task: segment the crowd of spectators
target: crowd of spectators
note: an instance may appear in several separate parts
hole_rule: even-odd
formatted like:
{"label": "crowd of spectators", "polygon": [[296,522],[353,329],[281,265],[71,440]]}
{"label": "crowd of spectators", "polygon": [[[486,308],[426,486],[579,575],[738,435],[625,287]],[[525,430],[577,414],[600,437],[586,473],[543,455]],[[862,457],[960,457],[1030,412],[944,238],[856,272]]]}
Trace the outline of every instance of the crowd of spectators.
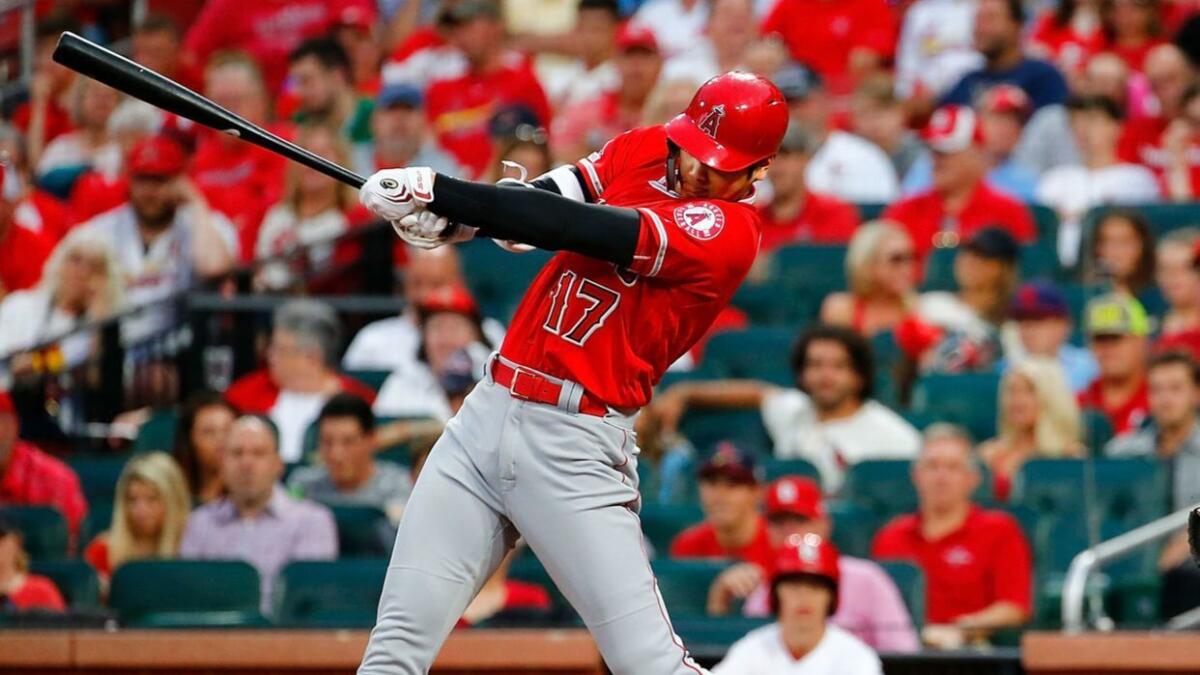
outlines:
{"label": "crowd of spectators", "polygon": [[[455,248],[389,251],[403,310],[357,329],[326,303],[295,295],[348,293],[345,273],[371,252],[356,234],[370,225],[352,190],[325,175],[127,97],[52,62],[50,51],[62,30],[76,30],[123,46],[132,57],[279,135],[361,173],[410,164],[479,180],[532,177],[597,151],[617,133],[672,118],[706,78],[737,67],[770,77],[787,101],[790,127],[756,198],[764,233],[752,280],[768,280],[786,248],[812,244],[844,252],[845,286],[814,298],[774,298],[813,306],[779,382],[685,378],[662,388],[638,424],[658,485],[696,483],[703,517],[656,556],[736,560],[709,588],[707,610],[714,615],[779,616],[783,642],[752,634],[730,659],[786,643],[794,656],[820,655],[823,639],[888,651],[961,646],[1033,619],[1034,561],[1030,538],[1005,507],[1027,462],[1047,458],[1149,457],[1170,466],[1172,509],[1200,500],[1196,414],[1200,399],[1200,229],[1181,226],[1166,234],[1147,214],[1153,205],[1179,204],[1189,226],[1199,225],[1200,168],[1200,4],[1190,0],[557,0],[551,2],[311,0],[243,3],[210,0],[190,12],[166,6],[129,29],[90,12],[62,15],[40,4],[32,77],[0,128],[0,385],[90,364],[101,348],[94,324],[195,288],[278,297],[257,368],[214,391],[187,391],[170,442],[129,460],[114,488],[112,520],[84,529],[89,506],[70,467],[24,439],[11,399],[0,394],[0,504],[50,505],[63,513],[74,550],[96,569],[104,588],[122,563],[149,558],[245,559],[263,577],[262,611],[271,614],[277,573],[292,560],[333,560],[340,550],[334,512],[347,505],[377,508],[394,528],[423,458],[379,453],[438,433],[485,371],[486,356],[504,341],[504,316],[487,316]],[[837,553],[828,505],[843,497],[852,467],[881,460],[909,461],[918,510],[878,525],[867,559]],[[999,375],[992,438],[910,414],[914,381],[933,374]],[[51,584],[29,571],[17,524],[0,516],[0,594],[17,607],[63,608]],[[758,412],[772,457],[722,441],[715,450],[688,445],[685,420],[708,409]],[[546,591],[507,578],[513,553],[467,611],[463,624],[475,624],[506,608],[546,610]],[[1200,580],[1177,537],[1160,551],[1164,614],[1200,603]],[[925,572],[925,617],[914,617],[878,561],[906,559]],[[162,330],[175,316],[163,311],[121,320],[125,344]],[[762,461],[808,461],[816,476],[762,479]],[[822,621],[797,623],[783,608],[807,605]],[[699,347],[673,368],[706,373]],[[794,560],[811,554],[836,564],[810,570]],[[381,383],[356,380],[349,371],[387,371]],[[751,320],[735,309],[719,325],[744,327]],[[1112,441],[1097,442],[1095,419],[1111,429]],[[797,579],[822,593],[795,591]]]}

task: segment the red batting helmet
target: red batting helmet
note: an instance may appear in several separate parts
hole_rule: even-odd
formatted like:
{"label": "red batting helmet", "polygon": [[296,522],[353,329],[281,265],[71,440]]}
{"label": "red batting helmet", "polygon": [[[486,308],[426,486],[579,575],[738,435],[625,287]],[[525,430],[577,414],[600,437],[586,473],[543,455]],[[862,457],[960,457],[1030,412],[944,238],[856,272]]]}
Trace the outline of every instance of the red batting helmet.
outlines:
{"label": "red batting helmet", "polygon": [[699,88],[685,111],[666,123],[667,136],[675,144],[704,164],[721,171],[738,171],[770,157],[776,153],[788,125],[788,107],[780,91],[767,79],[746,72],[731,72],[714,77]]}
{"label": "red batting helmet", "polygon": [[815,534],[810,533],[803,535],[792,535],[777,553],[775,560],[775,567],[771,581],[771,608],[773,613],[778,613],[778,600],[777,589],[779,582],[798,577],[811,577],[820,579],[828,583],[833,596],[829,611],[830,616],[835,613],[838,605],[838,591],[840,579],[839,561],[839,553],[834,545]]}

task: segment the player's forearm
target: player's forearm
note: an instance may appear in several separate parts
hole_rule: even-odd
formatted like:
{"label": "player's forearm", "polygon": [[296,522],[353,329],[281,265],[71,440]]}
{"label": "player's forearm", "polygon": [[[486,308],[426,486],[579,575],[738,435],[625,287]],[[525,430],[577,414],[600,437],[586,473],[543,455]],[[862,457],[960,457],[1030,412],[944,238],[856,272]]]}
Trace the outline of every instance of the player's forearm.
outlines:
{"label": "player's forearm", "polygon": [[477,227],[482,235],[496,239],[516,241],[549,250],[567,250],[612,262],[627,268],[632,262],[641,226],[638,213],[632,209],[580,203],[551,192],[521,186],[474,183],[437,174],[435,181],[433,201],[428,204],[429,210],[452,221]]}

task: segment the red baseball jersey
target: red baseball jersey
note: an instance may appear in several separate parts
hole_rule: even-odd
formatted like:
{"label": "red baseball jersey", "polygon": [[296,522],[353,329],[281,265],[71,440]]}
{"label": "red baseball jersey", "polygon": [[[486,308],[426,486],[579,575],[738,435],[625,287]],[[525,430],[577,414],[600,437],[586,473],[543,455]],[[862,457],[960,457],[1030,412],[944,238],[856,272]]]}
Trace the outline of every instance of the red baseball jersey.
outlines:
{"label": "red baseball jersey", "polygon": [[632,265],[624,270],[612,263],[570,252],[559,252],[546,265],[528,289],[500,351],[507,359],[553,376],[574,381],[612,407],[633,408],[645,405],[664,371],[702,337],[743,280],[757,253],[760,236],[759,216],[749,203],[707,199],[684,199],[667,188],[665,177],[667,138],[663,127],[638,128],[614,138],[601,150],[576,164],[594,201],[638,210],[642,226]]}

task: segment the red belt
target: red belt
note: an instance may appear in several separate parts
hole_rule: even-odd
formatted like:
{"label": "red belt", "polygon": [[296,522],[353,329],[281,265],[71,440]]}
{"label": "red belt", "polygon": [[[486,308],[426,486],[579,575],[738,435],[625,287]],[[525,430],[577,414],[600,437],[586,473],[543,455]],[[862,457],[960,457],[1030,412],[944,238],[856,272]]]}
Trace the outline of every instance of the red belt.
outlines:
{"label": "red belt", "polygon": [[[534,370],[519,366],[510,366],[497,357],[491,361],[491,375],[496,383],[507,388],[512,396],[519,399],[560,407],[560,400],[564,384]],[[584,389],[579,400],[578,412],[594,416],[606,416],[609,412],[608,406]]]}

